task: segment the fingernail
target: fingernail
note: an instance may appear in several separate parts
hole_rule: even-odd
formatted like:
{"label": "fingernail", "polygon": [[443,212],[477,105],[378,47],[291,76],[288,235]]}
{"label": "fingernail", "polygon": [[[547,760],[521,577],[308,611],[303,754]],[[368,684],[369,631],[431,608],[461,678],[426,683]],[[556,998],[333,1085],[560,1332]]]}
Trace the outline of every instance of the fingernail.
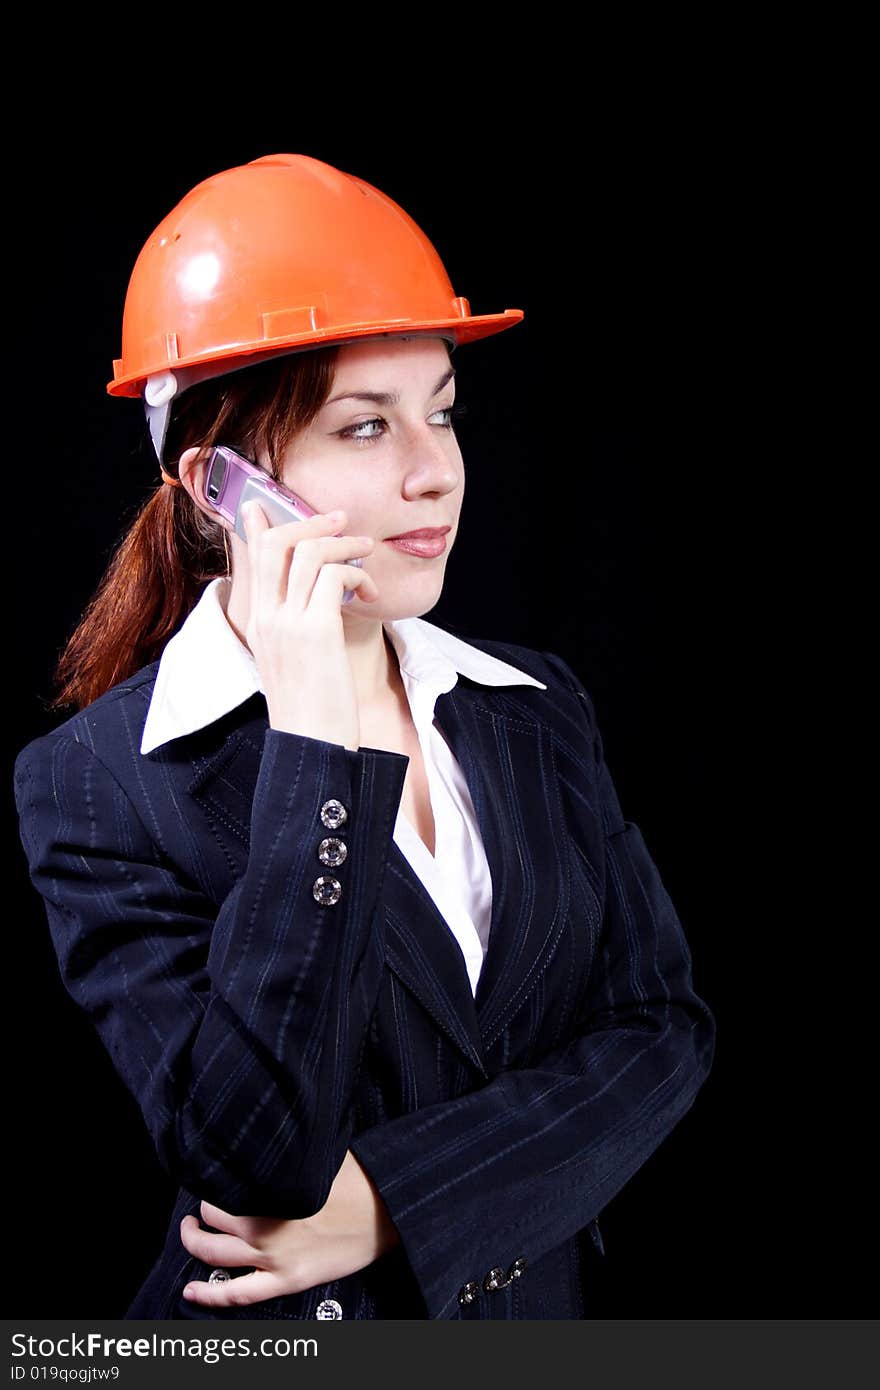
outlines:
{"label": "fingernail", "polygon": [[341,522],[344,518],[346,513],[342,510],[336,510],[327,514],[328,520],[335,522]]}
{"label": "fingernail", "polygon": [[183,1291],[183,1297],[188,1298],[192,1298],[194,1291],[193,1285],[187,1285]]}

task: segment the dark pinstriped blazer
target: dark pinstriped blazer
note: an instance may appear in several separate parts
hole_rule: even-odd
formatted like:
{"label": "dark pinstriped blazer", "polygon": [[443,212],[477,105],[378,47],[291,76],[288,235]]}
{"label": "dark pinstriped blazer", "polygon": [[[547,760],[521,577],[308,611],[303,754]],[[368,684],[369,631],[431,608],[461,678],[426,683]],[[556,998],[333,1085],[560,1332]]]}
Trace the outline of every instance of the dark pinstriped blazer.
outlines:
{"label": "dark pinstriped blazer", "polygon": [[[271,729],[260,693],[206,728],[142,756],[138,750],[158,664],[154,662],[18,754],[14,780],[21,835],[33,883],[44,899],[63,983],[93,1021],[120,1075],[138,1101],[162,1166],[181,1185],[163,1249],[125,1317],[312,1318],[323,1299],[337,1300],[344,1318],[554,1319],[590,1316],[587,1265],[602,1244],[596,1217],[689,1109],[712,1064],[716,1020],[692,986],[690,948],[638,826],[624,819],[604,757],[592,702],[564,660],[551,653],[467,637],[467,641],[533,675],[548,686],[486,687],[462,675],[434,711],[469,785],[492,873],[493,903],[488,951],[474,998],[459,945],[392,836],[408,759],[390,751],[342,746]],[[179,1223],[204,1198],[231,1212],[299,1219],[321,1208],[349,1147],[375,1181],[402,1241],[363,1271],[304,1292],[237,1309],[200,1310],[180,1297],[185,1282],[211,1273],[180,1244]],[[317,861],[322,806],[333,798],[345,805],[347,860],[330,872]],[[335,872],[344,889],[335,905],[320,905],[312,894],[316,873]]]}

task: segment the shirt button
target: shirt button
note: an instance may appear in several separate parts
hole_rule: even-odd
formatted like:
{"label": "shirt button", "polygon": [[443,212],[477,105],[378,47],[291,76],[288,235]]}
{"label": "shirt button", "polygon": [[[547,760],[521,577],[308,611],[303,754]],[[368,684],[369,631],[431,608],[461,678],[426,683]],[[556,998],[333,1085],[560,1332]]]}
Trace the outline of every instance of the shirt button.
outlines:
{"label": "shirt button", "polygon": [[323,825],[332,830],[338,829],[345,824],[348,818],[347,810],[341,802],[335,799],[331,799],[324,803],[320,812],[320,818]]}
{"label": "shirt button", "polygon": [[338,879],[327,876],[320,876],[313,885],[313,896],[318,903],[328,906],[336,904],[341,897],[342,887]]}
{"label": "shirt button", "polygon": [[463,1286],[458,1295],[460,1304],[465,1305],[474,1302],[480,1293],[480,1285],[473,1281],[469,1281]]}
{"label": "shirt button", "polygon": [[315,1317],[318,1320],[338,1320],[343,1318],[343,1313],[342,1308],[339,1302],[333,1299],[325,1299],[317,1306]]}
{"label": "shirt button", "polygon": [[341,839],[330,837],[321,841],[318,850],[318,857],[323,864],[334,867],[341,865],[347,859],[347,845]]}

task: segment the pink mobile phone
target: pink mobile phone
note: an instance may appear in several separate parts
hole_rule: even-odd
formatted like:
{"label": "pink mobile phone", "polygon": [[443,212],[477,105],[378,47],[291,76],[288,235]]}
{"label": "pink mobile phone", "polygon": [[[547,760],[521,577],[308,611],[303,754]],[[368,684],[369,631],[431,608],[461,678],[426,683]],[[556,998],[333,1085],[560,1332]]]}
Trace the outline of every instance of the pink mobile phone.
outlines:
{"label": "pink mobile phone", "polygon": [[[216,446],[212,451],[204,475],[204,495],[209,504],[232,524],[237,534],[247,542],[241,510],[245,502],[255,498],[259,503],[273,525],[306,520],[316,514],[316,510],[303,499],[278,483],[263,470],[226,446]],[[349,589],[344,592],[342,602],[349,603],[357,591]],[[346,562],[361,567],[361,558],[353,558]]]}

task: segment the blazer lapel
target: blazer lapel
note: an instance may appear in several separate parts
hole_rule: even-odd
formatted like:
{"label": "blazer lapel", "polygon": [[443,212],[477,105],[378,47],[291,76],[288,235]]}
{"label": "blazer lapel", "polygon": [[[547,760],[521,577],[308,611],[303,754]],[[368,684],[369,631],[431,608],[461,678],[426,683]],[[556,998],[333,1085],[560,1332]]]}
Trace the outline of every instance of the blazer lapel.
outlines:
{"label": "blazer lapel", "polygon": [[397,844],[393,841],[388,863],[383,895],[385,910],[385,955],[387,965],[417,999],[468,1062],[483,1076],[487,1075],[482,1056],[482,1041],[478,1025],[474,999],[463,956],[457,941],[430,894]]}
{"label": "blazer lapel", "polygon": [[559,794],[552,735],[549,727],[522,712],[502,708],[512,697],[503,689],[488,689],[460,676],[455,688],[438,698],[434,714],[464,773],[470,791],[490,869],[493,889],[490,936],[474,1002],[483,1048],[489,1049],[512,1017],[523,1007],[554,953],[568,916],[570,887],[565,825]]}

